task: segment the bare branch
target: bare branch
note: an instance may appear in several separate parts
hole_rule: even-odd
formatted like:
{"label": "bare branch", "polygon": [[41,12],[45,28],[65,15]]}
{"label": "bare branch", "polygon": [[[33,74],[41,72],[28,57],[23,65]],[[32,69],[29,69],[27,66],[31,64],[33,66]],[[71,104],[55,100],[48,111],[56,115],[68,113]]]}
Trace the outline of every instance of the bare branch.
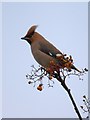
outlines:
{"label": "bare branch", "polygon": [[[52,60],[50,63],[50,67],[47,69],[40,66],[39,67],[37,70],[34,66],[35,65],[31,66],[32,68],[32,69],[31,73],[26,75],[26,78],[30,81],[27,83],[32,84],[34,84],[34,88],[35,87],[37,82],[39,82],[39,85],[37,86],[37,90],[42,91],[43,89],[43,81],[42,81],[44,77],[47,77],[48,79],[48,87],[53,87],[54,81],[51,79],[55,78],[60,82],[63,87],[67,92],[70,98],[70,100],[71,100],[74,107],[75,111],[77,114],[80,120],[82,120],[82,118],[76,104],[74,99],[71,93],[71,91],[67,85],[66,84],[66,78],[70,77],[71,76],[76,76],[81,80],[82,80],[81,76],[83,76],[88,70],[86,68],[81,71],[83,72],[77,72],[74,70],[70,70],[66,67],[63,67],[59,68],[61,67],[57,65],[56,66]],[[90,101],[88,101],[85,97],[84,95],[85,101],[84,99],[84,103],[85,105],[88,110],[89,113],[90,111],[90,106],[88,108],[88,104],[90,105]],[[70,65],[69,62],[73,62],[71,56],[69,60],[68,58],[65,64],[65,66],[67,65],[69,67],[68,65]],[[86,112],[88,112],[84,109],[83,108],[83,107],[81,107],[85,113]],[[51,83],[52,81],[52,85]]]}
{"label": "bare branch", "polygon": [[[80,106],[84,113],[90,114],[90,99],[88,98],[84,95],[83,98],[83,104],[85,105],[81,106]],[[86,116],[89,117],[89,116],[90,115]]]}

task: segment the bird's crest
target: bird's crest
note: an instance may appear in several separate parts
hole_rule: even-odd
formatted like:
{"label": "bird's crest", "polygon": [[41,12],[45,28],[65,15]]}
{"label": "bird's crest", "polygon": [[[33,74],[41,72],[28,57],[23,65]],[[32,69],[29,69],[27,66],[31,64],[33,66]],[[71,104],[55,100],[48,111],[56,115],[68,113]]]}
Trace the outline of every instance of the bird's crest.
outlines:
{"label": "bird's crest", "polygon": [[35,31],[38,26],[39,25],[33,25],[28,31],[26,35],[27,36],[33,35]]}

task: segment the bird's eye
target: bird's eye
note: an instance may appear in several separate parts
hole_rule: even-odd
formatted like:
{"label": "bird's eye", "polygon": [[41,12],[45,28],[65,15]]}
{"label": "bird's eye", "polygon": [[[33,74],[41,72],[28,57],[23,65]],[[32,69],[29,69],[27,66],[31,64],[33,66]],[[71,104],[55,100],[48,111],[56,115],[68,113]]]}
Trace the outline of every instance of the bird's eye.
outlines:
{"label": "bird's eye", "polygon": [[33,35],[31,34],[29,35],[30,39]]}

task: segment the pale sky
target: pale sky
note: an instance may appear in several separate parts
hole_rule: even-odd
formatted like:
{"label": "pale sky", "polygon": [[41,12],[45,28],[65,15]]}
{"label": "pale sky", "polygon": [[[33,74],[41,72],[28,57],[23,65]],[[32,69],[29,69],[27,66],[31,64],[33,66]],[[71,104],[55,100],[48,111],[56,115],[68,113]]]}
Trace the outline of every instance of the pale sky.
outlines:
{"label": "pale sky", "polygon": [[[49,41],[55,45],[58,49],[67,54],[73,56],[75,65],[80,69],[88,67],[88,3],[2,3],[2,15],[3,27],[2,31],[3,41],[2,39],[3,45],[3,98],[2,109],[3,107],[2,116],[5,118],[11,117],[14,118],[43,118],[41,117],[48,118],[76,118],[77,116],[75,112],[71,102],[67,94],[58,81],[56,80],[53,88],[49,88],[45,84],[44,90],[40,92],[35,88],[31,85],[27,85],[27,80],[24,76],[31,71],[31,66],[34,64],[37,68],[38,64],[34,59],[31,52],[29,44],[24,41],[20,39],[34,23],[39,26],[36,31],[40,33]],[[83,104],[82,99],[82,95],[88,95],[88,76],[87,74],[83,76],[84,81],[80,81],[77,77],[72,77],[67,79],[67,83],[70,87],[79,109],[83,117],[86,117],[86,113],[85,115],[79,107]],[[47,84],[46,79],[43,80]]]}

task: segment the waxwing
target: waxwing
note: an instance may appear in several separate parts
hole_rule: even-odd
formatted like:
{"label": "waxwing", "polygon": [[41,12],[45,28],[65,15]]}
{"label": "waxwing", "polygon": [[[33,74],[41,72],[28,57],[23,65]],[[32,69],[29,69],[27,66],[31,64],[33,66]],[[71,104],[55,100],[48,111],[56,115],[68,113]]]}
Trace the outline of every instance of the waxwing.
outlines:
{"label": "waxwing", "polygon": [[42,66],[47,69],[50,67],[53,67],[50,65],[59,66],[59,68],[65,68],[65,67],[69,70],[73,69],[79,72],[81,72],[72,64],[72,60],[71,62],[69,57],[69,60],[66,56],[65,58],[66,55],[62,54],[62,52],[60,51],[53,45],[48,41],[41,35],[37,32],[35,32],[35,31],[37,27],[37,25],[35,25],[30,28],[25,36],[20,39],[22,39],[26,40],[31,46],[31,50],[34,57],[37,62]]}

